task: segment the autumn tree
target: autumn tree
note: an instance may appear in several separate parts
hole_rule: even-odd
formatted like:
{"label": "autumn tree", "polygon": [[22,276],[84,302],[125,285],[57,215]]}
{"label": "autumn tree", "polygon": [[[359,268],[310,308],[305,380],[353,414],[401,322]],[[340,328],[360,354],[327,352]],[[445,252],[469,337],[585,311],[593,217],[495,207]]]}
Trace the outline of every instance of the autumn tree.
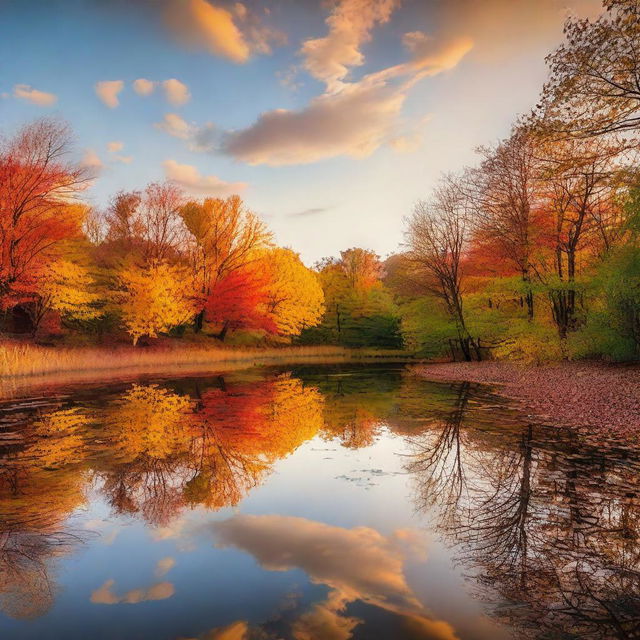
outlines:
{"label": "autumn tree", "polygon": [[134,346],[142,336],[154,337],[192,319],[197,310],[199,302],[194,296],[188,271],[185,267],[172,265],[165,263],[154,262],[144,267],[130,265],[119,272],[118,277],[120,290],[117,296],[123,323],[132,338]]}
{"label": "autumn tree", "polygon": [[21,302],[33,300],[38,279],[49,261],[55,257],[61,242],[80,233],[85,210],[76,204],[80,192],[86,187],[89,176],[86,170],[70,160],[71,136],[67,126],[54,120],[44,119],[24,126],[14,137],[0,144],[0,303],[5,309]]}
{"label": "autumn tree", "polygon": [[[254,213],[249,210],[239,196],[235,195],[227,198],[207,198],[201,202],[189,201],[180,210],[181,217],[192,236],[194,244],[191,254],[191,259],[196,283],[204,297],[210,297],[212,290],[219,286],[219,282],[235,271],[245,267],[256,258],[256,250],[264,248],[270,244],[271,236],[263,222]],[[196,318],[196,331],[201,329],[205,311],[201,311]]]}
{"label": "autumn tree", "polygon": [[223,340],[229,330],[245,329],[250,330],[262,330],[273,334],[277,333],[277,326],[273,320],[267,312],[269,293],[268,289],[270,282],[269,274],[263,268],[261,262],[254,262],[232,271],[222,278],[214,282],[211,286],[205,307],[207,320],[221,327],[218,337]]}
{"label": "autumn tree", "polygon": [[29,311],[32,321],[34,333],[36,332],[45,314],[50,311],[58,312],[65,320],[88,321],[99,317],[100,311],[98,307],[100,296],[95,290],[95,284],[93,279],[86,268],[82,265],[67,259],[60,259],[51,262],[44,269],[38,283],[37,297],[29,307]]}
{"label": "autumn tree", "polygon": [[640,75],[640,6],[636,0],[604,0],[606,12],[594,20],[569,17],[565,25],[565,42],[546,59],[550,68],[550,77],[544,88],[540,107],[546,122],[552,130],[576,136],[591,136],[623,131],[636,132],[640,127],[640,85],[637,80]]}
{"label": "autumn tree", "polygon": [[261,261],[269,277],[266,306],[268,316],[273,322],[281,336],[296,336],[306,327],[314,326],[321,320],[324,309],[324,294],[316,274],[304,265],[297,254],[289,249],[275,248],[262,252]]}
{"label": "autumn tree", "polygon": [[408,222],[405,234],[408,251],[406,255],[414,281],[418,281],[424,292],[433,295],[444,303],[445,308],[455,327],[457,343],[463,354],[465,360],[471,360],[474,354],[480,359],[479,345],[468,330],[463,307],[463,257],[469,238],[469,227],[468,202],[458,178],[446,177],[436,188],[430,200],[418,202]]}
{"label": "autumn tree", "polygon": [[530,128],[521,126],[514,129],[509,138],[492,147],[481,147],[477,150],[481,158],[479,166],[467,172],[465,183],[470,198],[475,247],[490,256],[487,265],[494,275],[505,274],[504,265],[517,272],[522,280],[528,318],[534,319],[534,298],[532,284],[534,277],[534,254],[540,241],[539,225],[540,217],[537,172],[538,159],[537,138]]}
{"label": "autumn tree", "polygon": [[545,206],[550,217],[551,244],[553,251],[552,265],[547,265],[546,270],[550,275],[547,281],[554,319],[562,339],[578,327],[579,320],[578,316],[579,294],[577,283],[580,255],[587,259],[597,253],[597,243],[608,236],[609,220],[618,217],[616,200],[612,193],[617,187],[614,177],[618,168],[616,163],[619,153],[619,147],[616,143],[601,139],[586,140],[585,139],[549,140],[545,146],[545,161],[541,176],[545,193]]}

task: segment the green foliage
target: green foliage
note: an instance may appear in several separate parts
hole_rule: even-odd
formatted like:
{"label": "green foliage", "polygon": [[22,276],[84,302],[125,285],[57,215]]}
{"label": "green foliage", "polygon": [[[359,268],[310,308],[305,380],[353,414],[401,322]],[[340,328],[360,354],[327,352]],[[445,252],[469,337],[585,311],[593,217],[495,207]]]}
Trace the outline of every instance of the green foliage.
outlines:
{"label": "green foliage", "polygon": [[401,326],[406,347],[423,357],[430,358],[437,358],[446,356],[449,351],[449,340],[456,336],[456,330],[455,325],[438,300],[432,297],[421,297],[404,304],[401,308]]}

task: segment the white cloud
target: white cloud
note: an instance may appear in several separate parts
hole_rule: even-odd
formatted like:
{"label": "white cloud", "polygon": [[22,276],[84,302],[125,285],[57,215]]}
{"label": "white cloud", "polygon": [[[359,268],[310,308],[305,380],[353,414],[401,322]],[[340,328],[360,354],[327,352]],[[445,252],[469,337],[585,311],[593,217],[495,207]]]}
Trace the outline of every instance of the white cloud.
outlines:
{"label": "white cloud", "polygon": [[118,94],[121,92],[124,87],[124,82],[121,80],[117,80],[113,81],[101,81],[95,84],[95,91],[97,95],[104,104],[110,108],[116,108],[119,104]]}
{"label": "white cloud", "polygon": [[137,78],[133,83],[133,88],[135,92],[139,95],[144,96],[148,96],[154,91],[156,84],[154,81],[149,80],[145,78]]}
{"label": "white cloud", "polygon": [[35,89],[29,85],[23,84],[16,84],[13,89],[14,95],[15,97],[26,100],[40,106],[52,106],[57,100],[57,96],[52,93],[45,92]]}
{"label": "white cloud", "polygon": [[124,145],[125,144],[120,141],[112,141],[107,143],[107,150],[110,152],[115,153],[120,151],[123,149]]}
{"label": "white cloud", "polygon": [[188,87],[185,84],[174,78],[172,78],[162,82],[163,90],[164,88],[166,98],[173,106],[180,106],[186,104],[191,97]]}
{"label": "white cloud", "polygon": [[213,175],[206,176],[199,173],[198,169],[192,165],[180,164],[173,160],[169,159],[163,163],[166,178],[182,187],[188,192],[195,195],[200,195],[216,197],[226,196],[240,192],[246,188],[246,183],[236,182],[234,183],[226,182]]}

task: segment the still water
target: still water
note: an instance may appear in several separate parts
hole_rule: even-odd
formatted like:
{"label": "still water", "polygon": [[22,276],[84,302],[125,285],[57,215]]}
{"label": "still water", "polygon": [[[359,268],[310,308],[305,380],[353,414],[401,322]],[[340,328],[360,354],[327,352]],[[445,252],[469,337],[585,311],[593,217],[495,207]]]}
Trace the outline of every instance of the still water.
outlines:
{"label": "still water", "polygon": [[536,424],[498,399],[487,387],[425,382],[400,366],[337,366],[241,372],[209,378],[145,379],[112,385],[54,389],[0,404],[0,639],[41,639],[364,640],[497,640],[512,638],[640,638],[640,505],[637,494],[640,448]]}

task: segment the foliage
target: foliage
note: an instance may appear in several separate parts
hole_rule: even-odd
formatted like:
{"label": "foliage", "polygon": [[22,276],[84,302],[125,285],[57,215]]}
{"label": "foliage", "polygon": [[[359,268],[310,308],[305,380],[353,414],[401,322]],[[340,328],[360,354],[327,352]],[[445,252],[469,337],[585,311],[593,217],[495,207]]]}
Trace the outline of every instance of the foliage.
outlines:
{"label": "foliage", "polygon": [[134,265],[125,268],[118,275],[121,290],[118,299],[123,322],[135,345],[141,336],[157,337],[159,333],[167,332],[173,327],[189,321],[198,309],[198,303],[194,298],[187,270],[182,267],[159,262],[145,267]]}

